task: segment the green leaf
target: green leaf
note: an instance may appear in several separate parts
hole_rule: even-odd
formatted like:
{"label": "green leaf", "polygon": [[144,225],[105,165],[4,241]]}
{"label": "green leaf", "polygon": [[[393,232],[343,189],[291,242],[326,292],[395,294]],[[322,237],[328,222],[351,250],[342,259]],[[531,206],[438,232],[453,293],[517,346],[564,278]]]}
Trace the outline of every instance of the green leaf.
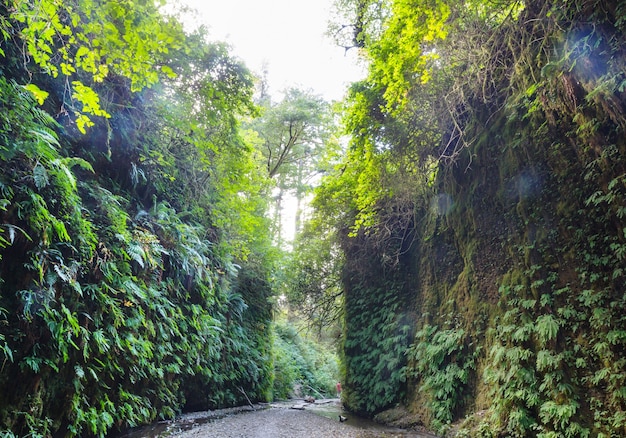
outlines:
{"label": "green leaf", "polygon": [[49,95],[49,93],[45,91],[40,89],[37,85],[30,83],[32,84],[25,85],[24,88],[31,93],[39,104],[39,105],[43,105],[43,104]]}
{"label": "green leaf", "polygon": [[33,169],[33,178],[36,188],[41,189],[49,185],[49,181],[48,174],[45,168],[42,164],[38,162]]}
{"label": "green leaf", "polygon": [[551,340],[556,339],[559,329],[559,325],[556,319],[550,314],[542,315],[537,318],[536,323],[535,330],[540,340],[545,343]]}

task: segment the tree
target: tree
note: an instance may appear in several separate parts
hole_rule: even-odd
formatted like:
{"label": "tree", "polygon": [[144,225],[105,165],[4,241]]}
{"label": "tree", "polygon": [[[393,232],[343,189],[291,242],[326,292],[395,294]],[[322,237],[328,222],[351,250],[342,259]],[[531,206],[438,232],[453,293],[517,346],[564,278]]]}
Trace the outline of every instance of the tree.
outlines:
{"label": "tree", "polygon": [[388,9],[384,2],[379,0],[336,0],[334,3],[335,12],[331,15],[335,18],[329,23],[328,32],[335,41],[338,46],[342,47],[347,51],[351,49],[364,49],[369,46],[369,42],[379,34],[382,29],[382,25],[384,18],[388,13]]}
{"label": "tree", "polygon": [[286,268],[284,288],[290,309],[296,314],[301,315],[307,323],[320,331],[340,326],[343,307],[343,290],[341,282],[341,275],[344,263],[341,250],[331,228],[325,226],[323,218],[315,215],[314,218],[306,222],[304,229],[297,237],[293,252]]}
{"label": "tree", "polygon": [[269,177],[273,178],[279,175],[286,176],[293,172],[293,167],[304,161],[309,161],[319,153],[328,135],[328,129],[329,105],[319,97],[301,90],[292,88],[287,90],[282,100],[276,104],[270,103],[259,119],[254,122],[252,126],[258,132],[262,142],[261,147]]}
{"label": "tree", "polygon": [[296,216],[299,222],[302,214],[300,207],[315,177],[320,171],[319,162],[323,152],[333,141],[333,123],[331,106],[320,97],[298,89],[288,89],[280,102],[274,103],[267,100],[260,117],[249,124],[249,129],[255,130],[257,138],[256,143],[261,152],[268,177],[274,179],[276,185],[274,217],[277,236],[280,236],[281,220],[283,205],[283,197],[289,194],[295,196],[298,212]]}
{"label": "tree", "polygon": [[[184,38],[180,21],[163,15],[160,9],[166,2],[150,0],[146,2],[127,0],[122,2],[109,0],[98,2],[91,0],[56,1],[52,0],[3,0],[3,7],[9,16],[0,22],[0,30],[5,39],[18,47],[24,47],[23,59],[29,59],[42,71],[54,77],[63,76],[64,89],[62,102],[57,111],[69,111],[76,115],[76,125],[81,132],[94,123],[89,116],[109,117],[107,102],[101,102],[101,96],[94,91],[94,86],[108,80],[114,75],[119,75],[129,80],[131,92],[155,85],[160,75],[173,76],[173,71],[163,62],[169,51],[179,47]],[[31,82],[28,87],[41,105],[49,93]]]}

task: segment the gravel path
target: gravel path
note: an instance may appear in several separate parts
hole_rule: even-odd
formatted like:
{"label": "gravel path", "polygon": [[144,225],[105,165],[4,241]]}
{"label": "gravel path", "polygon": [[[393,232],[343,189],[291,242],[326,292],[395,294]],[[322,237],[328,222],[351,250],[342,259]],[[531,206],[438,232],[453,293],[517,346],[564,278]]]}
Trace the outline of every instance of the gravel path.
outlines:
{"label": "gravel path", "polygon": [[168,436],[174,438],[318,438],[331,437],[354,438],[372,438],[376,437],[397,438],[433,438],[429,435],[389,428],[354,419],[342,423],[332,412],[332,406],[322,414],[314,412],[319,408],[307,406],[305,410],[292,409],[286,406],[274,406],[265,409],[231,415],[202,424],[196,424],[189,430]]}

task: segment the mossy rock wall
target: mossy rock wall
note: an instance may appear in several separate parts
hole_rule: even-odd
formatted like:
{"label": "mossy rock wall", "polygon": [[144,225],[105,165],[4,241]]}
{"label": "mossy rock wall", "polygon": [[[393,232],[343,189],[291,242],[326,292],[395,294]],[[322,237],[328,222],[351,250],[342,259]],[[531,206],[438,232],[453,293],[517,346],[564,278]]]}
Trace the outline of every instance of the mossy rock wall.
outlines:
{"label": "mossy rock wall", "polygon": [[[514,91],[498,111],[483,111],[487,116],[469,121],[467,129],[476,139],[453,165],[440,168],[436,196],[418,234],[422,237],[413,250],[417,274],[410,286],[418,319],[416,339],[409,349],[407,404],[422,422],[439,431],[448,430],[450,424],[469,415],[464,431],[473,435],[546,436],[620,436],[626,433],[625,350],[626,335],[624,261],[626,254],[626,188],[625,95],[620,87],[610,88],[605,81],[622,83],[624,75],[616,66],[625,64],[623,54],[605,43],[608,34],[584,29],[578,32],[597,40],[598,50],[584,53],[569,68],[545,76],[522,97]],[[590,70],[590,62],[605,62],[602,76]],[[564,44],[571,35],[554,36]],[[623,39],[623,33],[615,32],[611,37]]]}

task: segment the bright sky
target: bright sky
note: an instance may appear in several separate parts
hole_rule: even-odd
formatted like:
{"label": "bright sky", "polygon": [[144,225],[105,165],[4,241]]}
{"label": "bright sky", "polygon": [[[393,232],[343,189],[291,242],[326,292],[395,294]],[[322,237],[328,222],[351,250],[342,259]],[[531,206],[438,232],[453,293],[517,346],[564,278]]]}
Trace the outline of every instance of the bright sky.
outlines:
{"label": "bright sky", "polygon": [[267,66],[270,93],[274,95],[289,87],[294,86],[310,89],[329,100],[341,100],[349,83],[363,77],[363,68],[358,66],[353,53],[344,54],[344,50],[336,46],[325,34],[331,11],[332,0],[182,0],[199,11],[197,22],[208,26],[211,39],[228,42],[233,48],[232,53],[241,58],[250,69],[258,74]]}

